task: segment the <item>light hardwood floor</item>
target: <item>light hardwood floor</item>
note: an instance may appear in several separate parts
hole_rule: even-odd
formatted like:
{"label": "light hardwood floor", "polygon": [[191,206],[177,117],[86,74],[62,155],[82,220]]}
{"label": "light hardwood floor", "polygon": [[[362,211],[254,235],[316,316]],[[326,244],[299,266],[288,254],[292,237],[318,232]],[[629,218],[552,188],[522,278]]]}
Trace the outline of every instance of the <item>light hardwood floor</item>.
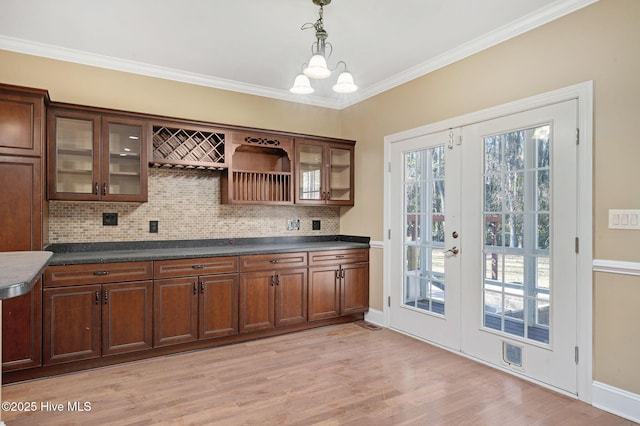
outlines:
{"label": "light hardwood floor", "polygon": [[[140,425],[163,424],[180,425],[203,424],[228,425],[519,425],[629,425],[633,423],[462,357],[386,329],[371,331],[354,323],[326,327],[234,345],[136,362],[45,379],[5,386],[2,393],[4,401],[16,402],[35,401],[38,405],[37,411],[28,413],[3,412],[3,419],[8,426],[29,425]],[[90,412],[69,412],[68,401],[90,402]],[[42,411],[40,403],[63,404],[63,412]]]}

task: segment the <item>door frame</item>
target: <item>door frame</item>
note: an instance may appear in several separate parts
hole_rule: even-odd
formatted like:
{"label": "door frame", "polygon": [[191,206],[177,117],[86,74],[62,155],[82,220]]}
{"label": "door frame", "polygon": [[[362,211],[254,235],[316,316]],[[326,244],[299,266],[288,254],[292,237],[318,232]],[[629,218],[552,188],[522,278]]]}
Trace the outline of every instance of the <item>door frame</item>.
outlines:
{"label": "door frame", "polygon": [[[521,112],[557,103],[575,99],[578,103],[578,119],[579,147],[578,151],[577,232],[580,243],[577,258],[577,312],[576,325],[577,343],[579,350],[579,361],[577,367],[577,395],[567,394],[588,403],[592,403],[592,379],[593,337],[592,315],[593,305],[592,272],[593,255],[592,251],[593,159],[593,81],[585,82],[459,116],[392,134],[384,137],[384,166],[387,171],[384,175],[384,212],[383,231],[384,241],[383,262],[384,266],[383,287],[383,308],[385,327],[389,326],[390,312],[387,301],[391,294],[391,263],[390,242],[391,216],[390,189],[391,144],[404,140],[454,128],[466,126]],[[518,376],[524,379],[549,387],[526,376]],[[502,369],[508,373],[518,375],[511,370]],[[453,352],[464,356],[462,352]]]}

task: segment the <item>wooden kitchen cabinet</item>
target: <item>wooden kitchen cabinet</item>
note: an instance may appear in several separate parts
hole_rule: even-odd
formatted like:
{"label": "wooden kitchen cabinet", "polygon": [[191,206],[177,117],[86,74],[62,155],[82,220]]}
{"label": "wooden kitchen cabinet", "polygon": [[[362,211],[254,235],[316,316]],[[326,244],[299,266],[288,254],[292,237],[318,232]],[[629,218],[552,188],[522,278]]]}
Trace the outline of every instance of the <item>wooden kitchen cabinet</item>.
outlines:
{"label": "wooden kitchen cabinet", "polygon": [[351,250],[343,250],[311,252],[309,256],[309,284],[308,315],[309,321],[319,320],[368,311],[369,300],[369,253],[368,249],[355,249]]}
{"label": "wooden kitchen cabinet", "polygon": [[277,254],[240,256],[240,332],[242,333],[303,323],[307,323],[307,253],[281,253]]}
{"label": "wooden kitchen cabinet", "polygon": [[94,110],[66,107],[54,107],[49,110],[48,118],[49,180],[49,199],[64,200],[107,201],[128,201],[147,202],[147,121],[122,115],[114,115]]}
{"label": "wooden kitchen cabinet", "polygon": [[[151,262],[135,262],[131,264],[126,263],[79,265],[70,267],[64,266],[53,266],[45,269],[45,288],[43,292],[43,337],[44,347],[43,352],[44,364],[48,365],[122,353],[146,350],[152,347],[152,298],[153,285],[151,280],[124,282],[108,282],[124,271],[142,269],[148,271],[146,278],[151,278]],[[122,277],[121,281],[126,281],[127,277]]]}
{"label": "wooden kitchen cabinet", "polygon": [[237,256],[212,258],[168,260],[154,262],[154,299],[154,346],[158,347],[199,340],[234,335],[238,333],[238,267]]}
{"label": "wooden kitchen cabinet", "polygon": [[295,142],[295,165],[296,173],[295,204],[354,205],[354,143],[347,143],[324,142],[320,140],[297,138]]}
{"label": "wooden kitchen cabinet", "polygon": [[292,166],[293,162],[293,140],[290,136],[264,133],[241,131],[228,132],[226,144],[230,145],[227,150],[230,156],[229,168],[221,174],[221,202],[225,204],[254,204],[287,205],[293,204],[294,199]]}
{"label": "wooden kitchen cabinet", "polygon": [[[45,197],[45,131],[46,127],[45,110],[49,95],[43,90],[0,84],[0,224],[2,228],[0,242],[0,252],[42,250],[48,239],[45,230],[47,207]],[[42,283],[40,279],[30,292],[19,297],[7,299],[2,302],[2,370],[6,372],[41,366],[42,362]]]}
{"label": "wooden kitchen cabinet", "polygon": [[0,84],[0,155],[7,155],[40,157],[44,155],[45,108],[48,101],[47,91]]}
{"label": "wooden kitchen cabinet", "polygon": [[18,297],[2,300],[3,327],[2,334],[3,338],[2,353],[2,367],[4,371],[8,371],[40,366],[42,362],[42,280],[40,278],[30,292]]}

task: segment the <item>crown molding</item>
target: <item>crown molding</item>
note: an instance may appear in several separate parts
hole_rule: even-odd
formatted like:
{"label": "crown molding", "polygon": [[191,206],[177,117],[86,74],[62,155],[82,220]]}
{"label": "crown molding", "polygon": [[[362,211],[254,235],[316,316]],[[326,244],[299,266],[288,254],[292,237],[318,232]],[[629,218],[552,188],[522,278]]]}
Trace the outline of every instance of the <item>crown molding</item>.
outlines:
{"label": "crown molding", "polygon": [[276,89],[169,68],[80,51],[43,43],[35,42],[0,35],[0,49],[10,51],[91,66],[203,86],[280,100],[340,110],[353,105],[412,80],[444,67],[514,37],[592,4],[599,0],[558,0],[547,7],[525,16],[510,24],[497,29],[483,36],[461,45],[430,60],[417,65],[347,97],[329,98],[313,95],[295,95],[286,90]]}
{"label": "crown molding", "polygon": [[342,105],[342,109],[425,75],[468,57],[555,20],[559,18],[595,3],[600,0],[558,0],[550,5],[484,35],[461,45],[430,60],[424,62],[371,86],[359,93],[359,98],[349,105]]}
{"label": "crown molding", "polygon": [[159,66],[71,49],[53,45],[9,37],[0,35],[0,49],[9,51],[84,65],[130,73],[180,82],[275,99],[306,104],[328,108],[339,109],[340,105],[337,100],[323,98],[316,96],[306,96],[294,95],[287,91],[274,89],[262,86],[249,84],[176,69]]}

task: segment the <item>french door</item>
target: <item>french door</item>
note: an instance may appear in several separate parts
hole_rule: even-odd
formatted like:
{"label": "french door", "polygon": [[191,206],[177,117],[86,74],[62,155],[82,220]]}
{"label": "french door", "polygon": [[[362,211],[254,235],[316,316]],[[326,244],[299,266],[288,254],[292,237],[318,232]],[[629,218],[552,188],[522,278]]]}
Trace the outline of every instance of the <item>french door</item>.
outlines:
{"label": "french door", "polygon": [[391,289],[391,300],[394,308],[390,310],[390,325],[413,335],[455,349],[460,349],[460,271],[458,254],[460,249],[459,235],[460,223],[460,174],[452,171],[460,169],[460,150],[449,149],[458,132],[445,131],[404,141],[392,146],[391,169],[398,172],[391,175],[391,187],[390,202],[392,207],[391,234],[398,237],[391,239],[391,252],[396,255],[391,267],[394,284]]}
{"label": "french door", "polygon": [[391,145],[390,209],[391,253],[390,326],[399,330],[570,393],[577,393],[576,340],[576,304],[577,294],[575,238],[577,234],[577,150],[576,145],[577,101],[567,101],[439,133],[399,141]]}

